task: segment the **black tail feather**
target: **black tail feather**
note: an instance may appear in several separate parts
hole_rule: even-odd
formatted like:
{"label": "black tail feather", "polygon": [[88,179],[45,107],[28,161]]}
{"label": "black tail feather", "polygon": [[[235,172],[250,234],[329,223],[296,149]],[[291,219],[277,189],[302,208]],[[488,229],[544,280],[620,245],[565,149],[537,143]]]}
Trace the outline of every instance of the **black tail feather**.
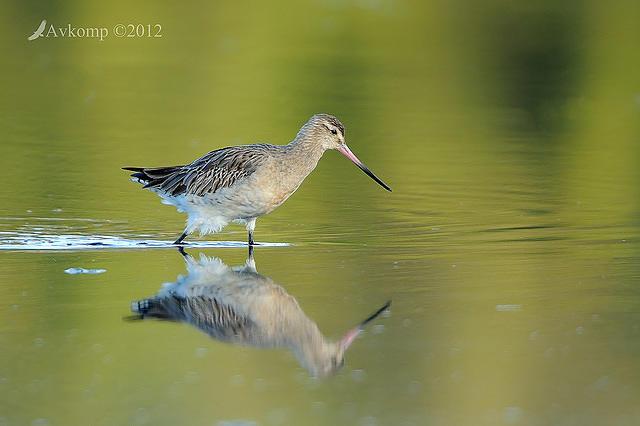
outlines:
{"label": "black tail feather", "polygon": [[137,314],[139,319],[152,318],[170,321],[176,321],[173,315],[168,311],[163,299],[150,298],[137,301],[133,301],[131,307],[131,311],[136,314]]}
{"label": "black tail feather", "polygon": [[137,179],[144,184],[143,188],[159,186],[168,178],[174,175],[175,172],[184,166],[171,166],[169,167],[148,168],[136,167],[124,167],[121,169],[136,172],[129,175],[132,177]]}

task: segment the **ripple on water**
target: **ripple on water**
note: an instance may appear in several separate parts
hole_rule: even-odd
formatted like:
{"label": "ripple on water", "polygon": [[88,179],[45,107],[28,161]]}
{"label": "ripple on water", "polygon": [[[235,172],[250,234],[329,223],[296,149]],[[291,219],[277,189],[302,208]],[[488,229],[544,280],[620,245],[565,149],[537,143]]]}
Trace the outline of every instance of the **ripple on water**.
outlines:
{"label": "ripple on water", "polygon": [[[74,250],[115,249],[160,248],[175,247],[173,240],[169,241],[152,239],[154,235],[147,233],[140,233],[132,234],[127,222],[105,219],[44,217],[0,217],[0,250]],[[217,241],[188,241],[183,246],[193,248],[225,248],[246,247],[247,243],[243,241]],[[262,247],[288,246],[292,244],[282,243],[257,242]],[[125,239],[119,235],[129,235]]]}
{"label": "ripple on water", "polygon": [[[175,247],[172,241],[141,239],[130,239],[113,236],[101,235],[57,234],[48,234],[19,232],[15,233],[9,232],[0,232],[0,249],[11,250],[63,250],[108,249],[161,248]],[[225,248],[246,247],[248,243],[235,241],[195,241],[186,243],[184,247],[199,248]],[[292,245],[288,243],[278,243],[258,242],[257,244],[264,247],[278,247]]]}

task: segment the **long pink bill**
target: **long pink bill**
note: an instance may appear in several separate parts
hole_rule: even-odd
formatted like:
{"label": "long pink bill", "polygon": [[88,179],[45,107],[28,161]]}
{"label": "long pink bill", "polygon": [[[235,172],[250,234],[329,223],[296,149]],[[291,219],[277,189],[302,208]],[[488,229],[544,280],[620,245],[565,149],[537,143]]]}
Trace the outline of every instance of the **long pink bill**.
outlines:
{"label": "long pink bill", "polygon": [[364,172],[375,181],[387,190],[391,192],[393,190],[387,185],[372,172],[353,154],[346,144],[344,144],[337,150],[345,156],[360,168]]}
{"label": "long pink bill", "polygon": [[376,318],[383,312],[390,307],[392,301],[388,301],[386,304],[359,324],[347,332],[340,340],[340,345],[345,352],[349,346],[350,346],[367,324],[372,321]]}

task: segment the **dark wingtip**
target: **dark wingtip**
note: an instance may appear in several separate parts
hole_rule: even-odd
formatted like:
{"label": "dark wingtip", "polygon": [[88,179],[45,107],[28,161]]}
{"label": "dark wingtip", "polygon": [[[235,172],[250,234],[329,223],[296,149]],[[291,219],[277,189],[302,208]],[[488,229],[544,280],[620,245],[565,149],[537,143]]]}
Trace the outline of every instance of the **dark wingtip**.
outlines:
{"label": "dark wingtip", "polygon": [[[122,170],[124,170],[136,172],[129,175],[142,181],[146,181],[148,180],[148,176],[144,173],[144,168],[136,167],[122,167]],[[148,184],[147,185],[142,188],[147,188]]]}

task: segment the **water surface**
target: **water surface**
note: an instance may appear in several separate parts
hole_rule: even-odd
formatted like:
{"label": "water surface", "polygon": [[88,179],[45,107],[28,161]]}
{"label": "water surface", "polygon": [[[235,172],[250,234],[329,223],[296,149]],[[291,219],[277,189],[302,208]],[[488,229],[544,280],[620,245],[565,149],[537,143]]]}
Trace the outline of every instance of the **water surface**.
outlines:
{"label": "water surface", "polygon": [[[294,2],[282,11],[264,3],[249,11],[230,3],[189,6],[109,4],[99,7],[71,1],[64,10],[43,4],[39,10],[7,4],[0,46],[12,65],[0,68],[4,89],[0,102],[1,144],[0,231],[0,424],[155,424],[558,425],[640,424],[640,243],[639,104],[637,3],[571,5],[546,3],[531,5],[389,2]],[[258,272],[281,286],[330,341],[392,299],[391,310],[371,323],[347,351],[344,366],[326,378],[314,377],[288,348],[265,349],[222,342],[183,322],[129,321],[131,302],[149,297],[187,273],[182,255],[169,244],[183,231],[184,217],[129,180],[122,166],[181,164],[225,145],[268,141],[286,144],[311,114],[333,112],[346,125],[346,139],[354,153],[395,191],[387,193],[336,152],[327,152],[316,170],[283,206],[257,222],[255,257]],[[26,40],[45,14],[53,22],[117,24],[125,16],[163,22],[166,38],[154,40]],[[219,235],[191,239],[190,255],[216,258],[229,267],[246,264],[245,227],[232,224]],[[70,268],[107,271],[99,274],[68,274]]]}

